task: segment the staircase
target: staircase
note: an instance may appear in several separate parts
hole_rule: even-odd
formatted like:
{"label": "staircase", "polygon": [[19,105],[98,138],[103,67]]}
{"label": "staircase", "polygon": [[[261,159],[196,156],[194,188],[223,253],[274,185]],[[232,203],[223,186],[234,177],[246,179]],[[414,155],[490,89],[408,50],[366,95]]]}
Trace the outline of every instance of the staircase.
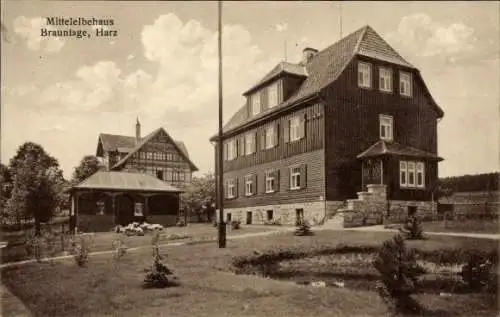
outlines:
{"label": "staircase", "polygon": [[334,216],[325,222],[324,229],[333,229],[365,226],[382,224],[384,212],[387,204],[386,185],[372,184],[367,185],[367,191],[357,192],[358,199],[347,199],[345,208],[338,209]]}

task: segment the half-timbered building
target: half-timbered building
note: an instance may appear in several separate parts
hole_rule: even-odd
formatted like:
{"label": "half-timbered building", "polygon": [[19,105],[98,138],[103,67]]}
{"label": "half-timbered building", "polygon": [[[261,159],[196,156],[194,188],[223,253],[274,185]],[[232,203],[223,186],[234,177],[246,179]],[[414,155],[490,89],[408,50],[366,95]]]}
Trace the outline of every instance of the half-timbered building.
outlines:
{"label": "half-timbered building", "polygon": [[[228,120],[223,129],[223,147],[224,209],[227,219],[238,218],[247,223],[253,223],[279,220],[283,223],[294,223],[302,218],[314,223],[321,223],[340,211],[353,212],[377,204],[377,212],[386,216],[400,216],[409,212],[428,212],[434,209],[432,198],[438,175],[438,163],[441,159],[437,153],[437,124],[444,114],[432,97],[418,69],[407,61],[369,26],[365,26],[323,50],[304,48],[302,61],[295,63],[281,62],[257,83],[243,94],[247,102]],[[213,136],[210,141],[217,141],[219,137]]]}

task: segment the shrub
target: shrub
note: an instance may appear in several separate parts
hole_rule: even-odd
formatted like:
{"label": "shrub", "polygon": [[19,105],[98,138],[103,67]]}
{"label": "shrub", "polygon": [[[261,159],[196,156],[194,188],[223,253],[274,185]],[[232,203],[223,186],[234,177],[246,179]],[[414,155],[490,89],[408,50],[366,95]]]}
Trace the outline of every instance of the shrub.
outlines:
{"label": "shrub", "polygon": [[41,254],[41,248],[42,250],[41,244],[41,240],[39,236],[32,234],[28,234],[25,241],[25,246],[26,252],[29,257],[33,256],[37,261],[37,262],[41,262],[42,255]]}
{"label": "shrub", "polygon": [[422,227],[421,222],[416,216],[409,216],[402,230],[401,228],[400,230],[404,235],[406,239],[411,240],[420,240],[424,239]]}
{"label": "shrub", "polygon": [[231,227],[234,231],[235,230],[241,229],[241,221],[239,220],[233,220],[231,223]]}
{"label": "shrub", "polygon": [[489,257],[472,254],[467,263],[463,265],[461,270],[460,275],[463,281],[471,290],[478,291],[498,291],[498,280],[497,267],[494,263]]}
{"label": "shrub", "polygon": [[403,237],[398,234],[391,239],[384,242],[373,263],[374,267],[381,274],[381,279],[377,286],[379,294],[386,303],[393,309],[397,311],[414,311],[420,307],[410,296],[417,291],[418,276],[425,272],[417,263],[415,251],[411,249],[407,249]]}
{"label": "shrub", "polygon": [[83,234],[79,234],[75,239],[73,243],[73,254],[75,262],[79,267],[85,267],[87,264],[90,251],[90,242],[88,237],[90,237],[90,236]]}
{"label": "shrub", "polygon": [[143,283],[143,288],[163,288],[174,285],[176,283],[172,283],[171,278],[168,277],[174,274],[166,265],[161,262],[162,258],[160,255],[159,250],[158,243],[160,234],[156,233],[151,242],[153,249],[153,261],[152,268],[148,269]]}
{"label": "shrub", "polygon": [[306,220],[301,220],[303,221],[300,221],[294,233],[297,236],[310,236],[315,234],[311,231],[311,228],[309,224]]}
{"label": "shrub", "polygon": [[126,246],[120,238],[116,238],[112,243],[112,246],[115,251],[113,256],[115,261],[118,261],[126,254],[127,248]]}

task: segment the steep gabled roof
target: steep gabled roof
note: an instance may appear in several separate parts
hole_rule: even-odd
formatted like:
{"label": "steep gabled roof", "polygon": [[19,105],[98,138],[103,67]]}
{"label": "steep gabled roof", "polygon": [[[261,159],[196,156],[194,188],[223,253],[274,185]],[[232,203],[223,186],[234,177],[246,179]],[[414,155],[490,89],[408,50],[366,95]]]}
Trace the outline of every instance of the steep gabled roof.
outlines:
{"label": "steep gabled roof", "polygon": [[272,70],[267,74],[255,85],[244,93],[243,95],[246,95],[255,90],[261,86],[269,82],[277,77],[282,74],[287,74],[306,77],[307,76],[307,72],[304,66],[299,64],[294,64],[286,62],[281,62]]}
{"label": "steep gabled roof", "polygon": [[70,188],[69,190],[115,190],[124,190],[144,192],[160,192],[179,193],[183,191],[168,184],[151,175],[143,173],[139,173],[118,171],[98,171],[78,184]]}
{"label": "steep gabled roof", "polygon": [[[337,42],[316,54],[305,66],[305,76],[307,76],[297,91],[289,98],[277,106],[266,110],[255,116],[248,117],[245,110],[246,105],[237,111],[225,125],[223,129],[223,133],[228,133],[235,129],[246,125],[280,111],[284,108],[301,102],[318,94],[326,87],[336,80],[355,56],[360,55],[369,57],[407,67],[416,70],[418,76],[437,111],[442,116],[443,112],[433,99],[424,83],[419,71],[401,56],[379,35],[369,26],[364,26],[343,38]],[[251,90],[278,75],[280,71],[280,66],[278,65],[256,85]],[[298,64],[295,65],[302,67]]]}
{"label": "steep gabled roof", "polygon": [[[141,140],[141,142],[134,146],[126,156],[114,165],[111,169],[116,169],[120,167],[133,155],[138,151],[146,144],[150,141],[157,135],[162,131],[167,137],[173,141],[167,132],[161,127],[160,127],[149,134]],[[184,149],[181,148],[177,142],[172,142],[179,152],[185,159],[194,171],[198,171],[198,169],[194,163],[190,159],[184,151],[186,149],[183,143],[182,145]]]}
{"label": "steep gabled roof", "polygon": [[379,140],[367,149],[358,155],[357,154],[357,158],[367,158],[380,156],[385,155],[390,155],[411,157],[432,159],[440,161],[443,159],[433,153],[428,152],[412,147],[408,146],[395,142],[388,142],[383,140]]}
{"label": "steep gabled roof", "polygon": [[[121,135],[117,135],[101,133],[99,136],[99,141],[100,139],[104,151],[110,151],[117,150],[122,153],[127,153],[134,149],[136,145],[136,141],[135,137]],[[189,157],[189,154],[185,145],[183,141],[175,141],[174,141],[186,157]]]}

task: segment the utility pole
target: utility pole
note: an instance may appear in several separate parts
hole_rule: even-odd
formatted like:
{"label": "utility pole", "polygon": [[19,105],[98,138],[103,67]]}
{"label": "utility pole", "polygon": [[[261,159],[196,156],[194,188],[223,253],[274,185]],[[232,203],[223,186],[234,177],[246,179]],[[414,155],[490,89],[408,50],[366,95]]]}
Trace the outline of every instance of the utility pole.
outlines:
{"label": "utility pole", "polygon": [[218,154],[217,159],[218,172],[217,176],[218,180],[217,192],[217,203],[219,210],[218,244],[219,248],[226,248],[226,225],[224,221],[223,205],[224,201],[223,168],[223,143],[222,139],[223,131],[223,124],[222,126],[223,114],[222,75],[222,5],[222,1],[218,0],[218,60],[219,64],[218,87],[218,109],[219,113],[218,132]]}
{"label": "utility pole", "polygon": [[284,61],[287,62],[287,43],[286,36],[285,34],[284,45]]}

